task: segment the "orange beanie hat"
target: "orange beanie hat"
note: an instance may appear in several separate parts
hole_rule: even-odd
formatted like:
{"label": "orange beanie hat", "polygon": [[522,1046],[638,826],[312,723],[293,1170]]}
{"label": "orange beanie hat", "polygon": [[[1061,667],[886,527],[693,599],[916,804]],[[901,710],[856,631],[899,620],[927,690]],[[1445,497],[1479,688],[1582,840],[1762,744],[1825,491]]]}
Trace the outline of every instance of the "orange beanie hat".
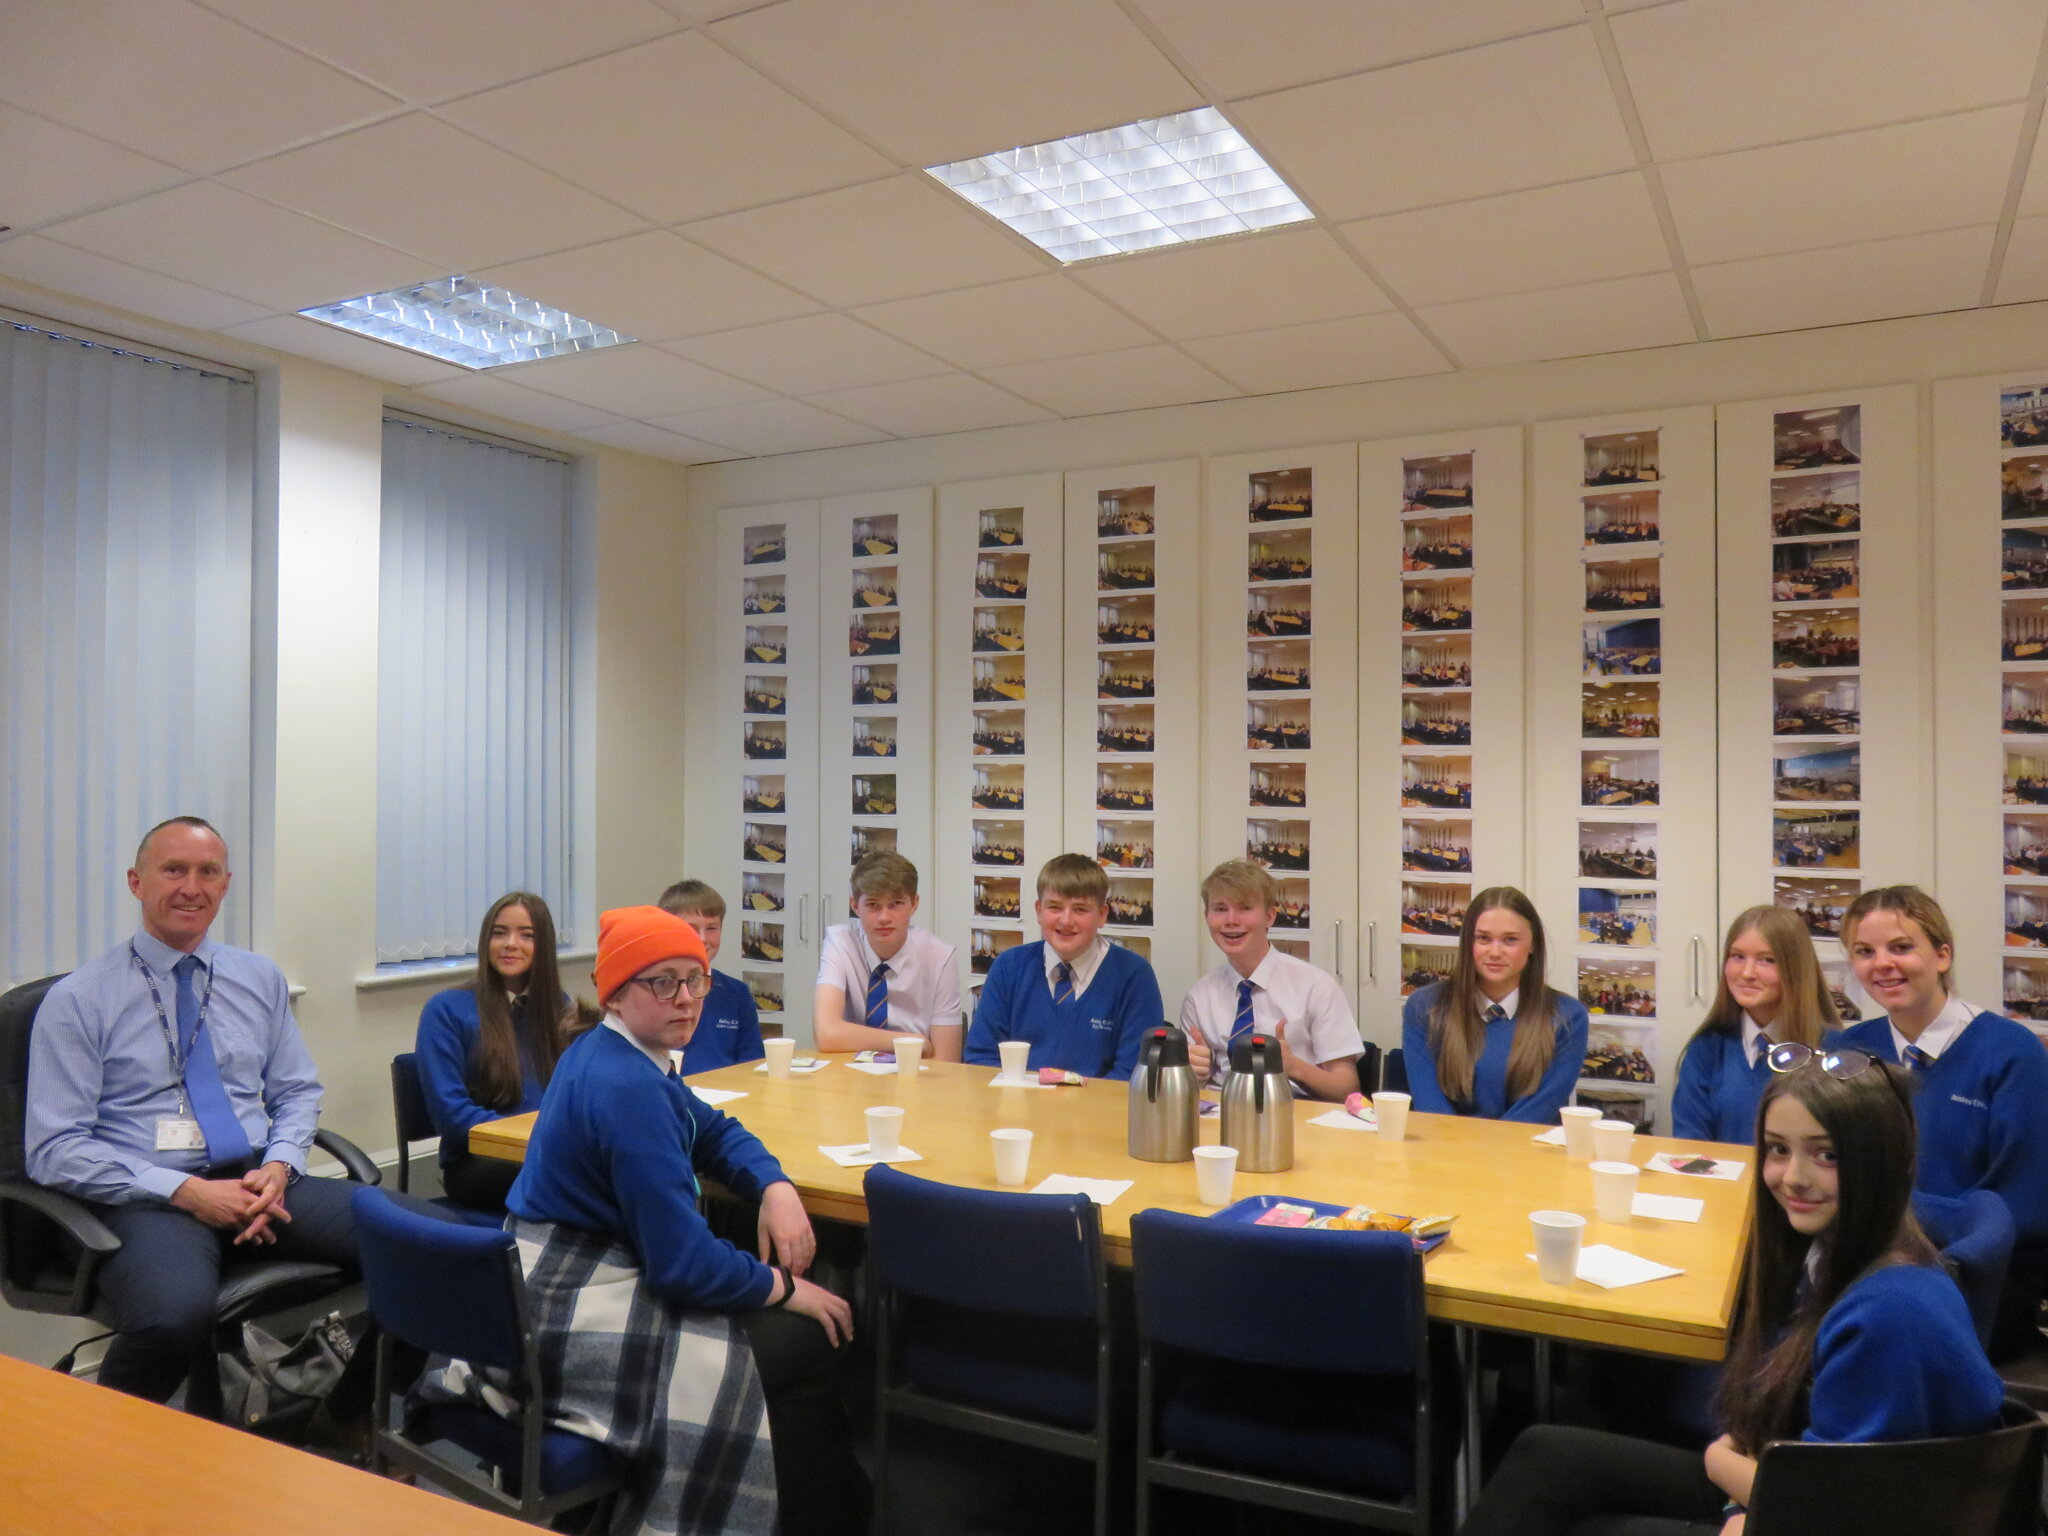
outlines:
{"label": "orange beanie hat", "polygon": [[665,959],[691,958],[708,969],[710,960],[699,934],[688,922],[655,906],[636,906],[610,910],[600,914],[595,979],[600,1001],[606,1002],[635,975]]}

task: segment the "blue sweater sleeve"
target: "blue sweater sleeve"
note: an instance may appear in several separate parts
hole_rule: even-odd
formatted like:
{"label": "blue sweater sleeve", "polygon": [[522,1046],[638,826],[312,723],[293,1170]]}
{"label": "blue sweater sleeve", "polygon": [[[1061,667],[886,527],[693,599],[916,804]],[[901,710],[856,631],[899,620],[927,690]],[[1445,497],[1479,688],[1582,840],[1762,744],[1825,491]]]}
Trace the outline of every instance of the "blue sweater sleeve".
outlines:
{"label": "blue sweater sleeve", "polygon": [[1429,1042],[1430,1012],[1442,988],[1440,983],[1424,987],[1409,996],[1403,1007],[1402,1046],[1413,1110],[1435,1114],[1454,1114],[1458,1112],[1440,1086]]}
{"label": "blue sweater sleeve", "polygon": [[737,1120],[708,1105],[686,1090],[688,1109],[694,1123],[694,1164],[743,1198],[756,1200],[769,1184],[788,1180],[777,1159]]}
{"label": "blue sweater sleeve", "polygon": [[1573,1088],[1583,1070],[1589,1034],[1589,1016],[1584,1006],[1576,999],[1553,990],[1550,994],[1554,1011],[1554,1036],[1551,1063],[1534,1090],[1509,1106],[1501,1118],[1506,1121],[1548,1125],[1559,1123],[1559,1111],[1569,1102]]}
{"label": "blue sweater sleeve", "polygon": [[1165,1023],[1162,997],[1155,974],[1149,962],[1134,955],[1136,961],[1121,992],[1116,1047],[1113,1062],[1105,1077],[1110,1080],[1128,1080],[1134,1071],[1145,1032]]}
{"label": "blue sweater sleeve", "polygon": [[1849,1286],[1822,1321],[1815,1343],[1807,1441],[1870,1442],[1961,1436],[1981,1432],[1995,1423],[2003,1390],[1981,1347],[1961,1294],[1946,1273],[1930,1268],[1900,1264],[1873,1272]]}
{"label": "blue sweater sleeve", "polygon": [[1009,977],[1012,968],[1002,964],[1003,957],[998,957],[986,976],[963,1048],[963,1062],[973,1064],[995,1066],[1000,1064],[998,1044],[1013,1037],[1013,1002],[1010,994]]}
{"label": "blue sweater sleeve", "polygon": [[1718,1126],[1711,1093],[1719,1075],[1719,1051],[1715,1049],[1716,1035],[1696,1035],[1686,1048],[1679,1062],[1671,1106],[1674,1137],[1685,1139],[1716,1140]]}
{"label": "blue sweater sleeve", "polygon": [[468,1060],[478,1038],[480,1026],[474,993],[458,988],[436,993],[424,1007],[417,1029],[415,1052],[421,1085],[435,1128],[441,1135],[465,1140],[470,1127],[499,1117],[505,1112],[483,1105],[471,1097],[467,1079]]}
{"label": "blue sweater sleeve", "polygon": [[2027,1260],[2038,1260],[2044,1242],[2048,1242],[2048,1149],[2048,1054],[2018,1025],[2023,1035],[2001,1071],[1996,1074],[1990,1095],[1989,1159],[1979,1186],[1995,1191],[2004,1198],[2014,1217],[2019,1249]]}

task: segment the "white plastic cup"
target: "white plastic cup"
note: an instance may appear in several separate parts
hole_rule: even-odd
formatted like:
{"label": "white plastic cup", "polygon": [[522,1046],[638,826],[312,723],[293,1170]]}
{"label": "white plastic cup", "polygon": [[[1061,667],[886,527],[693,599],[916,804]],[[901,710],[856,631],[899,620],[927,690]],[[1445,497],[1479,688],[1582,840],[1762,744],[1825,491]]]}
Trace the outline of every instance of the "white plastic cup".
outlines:
{"label": "white plastic cup", "polygon": [[916,1076],[920,1069],[920,1062],[924,1041],[923,1037],[915,1035],[893,1036],[892,1047],[899,1075]]}
{"label": "white plastic cup", "polygon": [[1616,1161],[1595,1161],[1589,1165],[1593,1178],[1597,1216],[1602,1222],[1625,1223],[1632,1219],[1632,1207],[1638,1183],[1640,1170],[1632,1163]]}
{"label": "white plastic cup", "polygon": [[1540,1278],[1548,1284],[1573,1284],[1586,1221],[1584,1217],[1575,1213],[1547,1210],[1530,1213]]}
{"label": "white plastic cup", "polygon": [[769,1038],[763,1042],[768,1072],[771,1079],[788,1078],[795,1051],[795,1040],[785,1037]]}
{"label": "white plastic cup", "polygon": [[1006,1082],[1021,1083],[1027,1079],[1031,1042],[1027,1040],[1002,1041],[998,1047],[1000,1062],[999,1076]]}
{"label": "white plastic cup", "polygon": [[1372,1094],[1372,1101],[1375,1111],[1378,1135],[1384,1140],[1399,1141],[1405,1139],[1405,1128],[1412,1097],[1404,1092],[1382,1091]]}
{"label": "white plastic cup", "polygon": [[1595,1122],[1592,1132],[1593,1153],[1596,1160],[1607,1162],[1630,1162],[1635,1128],[1629,1121],[1602,1119]]}
{"label": "white plastic cup", "polygon": [[1565,1106],[1560,1112],[1565,1139],[1565,1149],[1568,1160],[1589,1161],[1595,1156],[1591,1129],[1601,1117],[1600,1111],[1591,1107]]}
{"label": "white plastic cup", "polygon": [[1020,1128],[996,1128],[989,1133],[994,1157],[996,1183],[1006,1186],[1023,1186],[1027,1181],[1033,1134],[1031,1130]]}
{"label": "white plastic cup", "polygon": [[1219,1145],[1204,1145],[1193,1148],[1198,1199],[1204,1206],[1221,1207],[1231,1203],[1238,1152],[1235,1147]]}
{"label": "white plastic cup", "polygon": [[867,1108],[865,1112],[869,1151],[879,1157],[893,1156],[901,1149],[901,1129],[906,1112],[901,1106],[879,1105]]}

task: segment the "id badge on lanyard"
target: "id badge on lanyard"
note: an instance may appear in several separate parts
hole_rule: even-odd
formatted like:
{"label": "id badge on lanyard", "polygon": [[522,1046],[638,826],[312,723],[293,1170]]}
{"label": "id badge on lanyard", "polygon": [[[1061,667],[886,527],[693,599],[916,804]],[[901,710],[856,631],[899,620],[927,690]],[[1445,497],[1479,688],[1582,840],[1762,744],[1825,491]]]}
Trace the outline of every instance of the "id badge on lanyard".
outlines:
{"label": "id badge on lanyard", "polygon": [[[178,1102],[176,1116],[159,1118],[155,1123],[155,1149],[159,1151],[207,1151],[207,1145],[201,1124],[191,1112],[185,1086],[185,1077],[189,1054],[181,1058],[170,1022],[152,974],[131,943],[131,954],[142,971],[153,1001],[170,1059]],[[196,1041],[210,1002],[213,978],[209,969],[205,994],[200,1003],[192,1037]]]}

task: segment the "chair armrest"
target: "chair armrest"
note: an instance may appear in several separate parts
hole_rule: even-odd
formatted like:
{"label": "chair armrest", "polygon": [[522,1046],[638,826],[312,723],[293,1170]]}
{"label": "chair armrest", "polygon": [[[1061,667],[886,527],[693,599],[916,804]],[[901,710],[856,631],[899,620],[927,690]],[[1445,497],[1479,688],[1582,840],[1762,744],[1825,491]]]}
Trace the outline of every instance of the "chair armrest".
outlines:
{"label": "chair armrest", "polygon": [[24,1180],[0,1180],[0,1204],[13,1204],[27,1208],[53,1223],[82,1250],[72,1276],[66,1314],[84,1317],[91,1311],[97,1267],[122,1246],[121,1241],[85,1204],[73,1196]]}
{"label": "chair armrest", "polygon": [[353,1143],[338,1133],[323,1128],[315,1132],[314,1144],[342,1165],[348,1179],[353,1182],[373,1186],[381,1184],[381,1171],[372,1160]]}

